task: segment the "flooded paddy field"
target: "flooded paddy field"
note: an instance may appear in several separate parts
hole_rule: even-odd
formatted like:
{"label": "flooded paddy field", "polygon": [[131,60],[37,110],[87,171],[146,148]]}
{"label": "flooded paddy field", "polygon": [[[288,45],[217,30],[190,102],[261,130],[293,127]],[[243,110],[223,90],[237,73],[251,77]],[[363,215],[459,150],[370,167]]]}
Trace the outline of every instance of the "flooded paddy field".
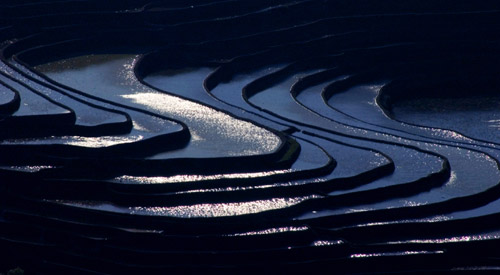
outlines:
{"label": "flooded paddy field", "polygon": [[337,273],[445,273],[498,270],[500,234],[500,54],[500,6],[494,1],[344,1],[288,0],[266,1],[147,1],[9,1],[0,2],[0,245],[9,254],[0,260],[0,272],[18,266],[30,273],[100,274],[161,273],[317,272],[331,270]]}

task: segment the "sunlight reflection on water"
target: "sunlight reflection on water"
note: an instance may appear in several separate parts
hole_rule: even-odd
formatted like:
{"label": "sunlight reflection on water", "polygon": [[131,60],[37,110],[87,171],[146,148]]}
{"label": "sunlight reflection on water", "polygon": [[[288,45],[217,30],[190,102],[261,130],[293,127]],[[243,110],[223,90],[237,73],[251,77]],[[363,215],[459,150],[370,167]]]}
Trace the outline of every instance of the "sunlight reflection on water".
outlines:
{"label": "sunlight reflection on water", "polygon": [[297,204],[309,198],[307,197],[298,197],[296,198],[276,198],[268,200],[260,200],[248,202],[223,203],[211,204],[184,205],[172,207],[130,207],[131,214],[159,216],[166,216],[188,218],[222,217],[243,215],[248,214],[253,214],[261,212],[289,207]]}
{"label": "sunlight reflection on water", "polygon": [[132,135],[130,136],[112,136],[92,137],[70,136],[55,137],[39,138],[12,139],[0,141],[1,144],[6,145],[17,145],[21,144],[26,145],[40,145],[61,144],[77,146],[92,148],[107,147],[115,145],[136,142],[142,140],[144,137],[141,135]]}
{"label": "sunlight reflection on water", "polygon": [[433,254],[442,254],[445,252],[440,250],[439,250],[437,251],[405,251],[397,252],[377,253],[370,253],[364,254],[366,253],[355,254],[351,255],[351,258],[369,258],[373,257],[394,256],[399,256],[412,255]]}
{"label": "sunlight reflection on water", "polygon": [[303,196],[305,197],[285,198],[276,198],[265,200],[259,200],[247,202],[220,203],[210,204],[182,205],[170,207],[144,206],[123,207],[104,202],[80,201],[75,201],[57,200],[55,202],[71,206],[103,211],[138,215],[153,216],[163,216],[183,218],[201,218],[234,216],[250,214],[254,214],[266,211],[280,209],[292,206],[297,204],[312,197],[313,196]]}
{"label": "sunlight reflection on water", "polygon": [[[280,138],[270,131],[246,121],[235,118],[225,113],[195,102],[183,99],[179,97],[158,91],[141,83],[137,78],[133,70],[140,56],[131,54],[104,54],[102,55],[89,55],[61,60],[37,66],[36,69],[54,80],[89,94],[113,101],[154,112],[160,115],[179,120],[186,123],[192,135],[190,146],[182,150],[174,152],[178,157],[185,156],[197,157],[216,156],[255,155],[270,153],[277,149],[281,142]],[[204,89],[199,82],[189,81],[194,77],[206,77],[206,67],[195,72],[179,70],[173,75],[165,75],[164,82],[171,83],[178,89],[193,89],[195,84],[200,85],[197,89]]]}
{"label": "sunlight reflection on water", "polygon": [[271,228],[263,230],[257,231],[253,231],[242,233],[229,234],[228,236],[245,236],[264,235],[273,234],[289,232],[293,232],[304,231],[308,229],[309,228],[305,226],[299,227],[288,226],[290,227],[285,227]]}
{"label": "sunlight reflection on water", "polygon": [[181,117],[188,121],[194,121],[203,122],[204,127],[217,131],[217,133],[227,139],[239,142],[250,143],[257,142],[260,146],[254,150],[245,150],[247,154],[258,154],[262,152],[270,152],[276,148],[280,143],[279,138],[263,128],[257,127],[248,122],[235,119],[221,112],[217,112],[210,108],[199,104],[176,97],[160,93],[152,92],[144,92],[134,94],[122,95],[123,98],[130,100],[135,103],[147,106],[149,108],[165,113],[173,114],[176,117]]}
{"label": "sunlight reflection on water", "polygon": [[129,176],[127,175],[118,177],[114,179],[122,183],[128,183],[132,184],[136,183],[145,184],[159,184],[170,183],[187,182],[206,181],[224,179],[236,179],[253,178],[269,176],[279,174],[284,174],[290,172],[290,170],[277,170],[273,171],[250,173],[238,173],[228,174],[206,175],[178,175],[166,177],[151,177]]}
{"label": "sunlight reflection on water", "polygon": [[455,243],[460,242],[481,241],[499,239],[500,237],[500,236],[498,233],[491,235],[472,235],[460,236],[443,238],[429,239],[420,239],[401,241],[391,242],[387,242],[390,244],[414,243],[419,243],[423,244],[432,243]]}

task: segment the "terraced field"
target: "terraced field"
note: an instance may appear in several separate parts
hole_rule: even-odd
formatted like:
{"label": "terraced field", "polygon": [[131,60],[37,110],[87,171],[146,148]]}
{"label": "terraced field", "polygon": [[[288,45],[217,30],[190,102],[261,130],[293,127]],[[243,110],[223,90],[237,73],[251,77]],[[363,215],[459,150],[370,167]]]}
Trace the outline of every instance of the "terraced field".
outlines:
{"label": "terraced field", "polygon": [[81,0],[0,1],[0,246],[4,255],[0,260],[0,271],[19,266],[31,273],[66,274],[200,272],[233,273],[280,272],[389,273],[462,273],[500,270],[500,5],[497,1],[397,0],[295,0],[171,0],[167,1]]}

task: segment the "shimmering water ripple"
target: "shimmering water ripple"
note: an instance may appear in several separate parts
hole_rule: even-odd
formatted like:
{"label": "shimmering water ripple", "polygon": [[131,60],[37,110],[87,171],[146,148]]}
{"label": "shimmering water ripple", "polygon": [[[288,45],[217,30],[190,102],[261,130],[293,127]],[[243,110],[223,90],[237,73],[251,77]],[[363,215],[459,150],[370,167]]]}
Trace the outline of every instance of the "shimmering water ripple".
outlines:
{"label": "shimmering water ripple", "polygon": [[467,270],[498,270],[500,184],[498,123],[499,5],[494,1],[341,1],[153,1],[93,1],[29,1],[0,2],[0,110],[2,131],[0,145],[1,208],[0,215],[0,246],[10,254],[0,260],[0,271],[19,265],[31,273],[71,273],[260,272],[308,272],[334,270],[338,273],[391,272],[461,272]]}

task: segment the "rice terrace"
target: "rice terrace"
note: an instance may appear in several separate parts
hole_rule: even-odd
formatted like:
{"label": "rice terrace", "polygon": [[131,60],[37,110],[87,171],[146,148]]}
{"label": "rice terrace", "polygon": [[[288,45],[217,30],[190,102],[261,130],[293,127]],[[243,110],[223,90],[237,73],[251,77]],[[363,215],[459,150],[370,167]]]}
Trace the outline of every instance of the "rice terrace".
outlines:
{"label": "rice terrace", "polygon": [[466,273],[500,270],[500,2],[489,0],[158,0],[5,0],[0,2],[0,191],[0,273],[19,267],[28,274],[63,274],[274,273],[347,274],[370,273]]}

